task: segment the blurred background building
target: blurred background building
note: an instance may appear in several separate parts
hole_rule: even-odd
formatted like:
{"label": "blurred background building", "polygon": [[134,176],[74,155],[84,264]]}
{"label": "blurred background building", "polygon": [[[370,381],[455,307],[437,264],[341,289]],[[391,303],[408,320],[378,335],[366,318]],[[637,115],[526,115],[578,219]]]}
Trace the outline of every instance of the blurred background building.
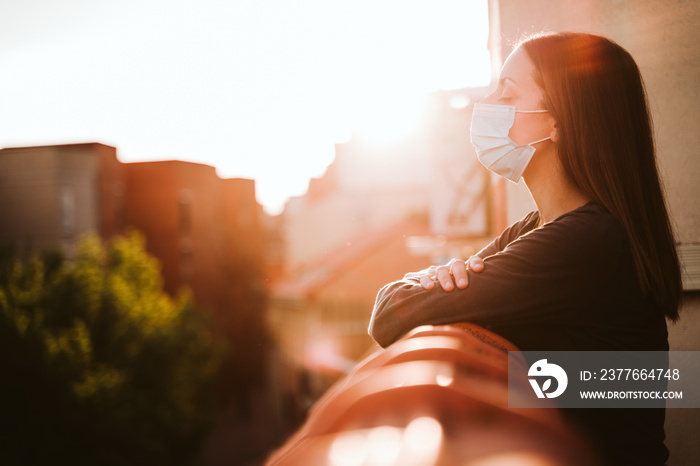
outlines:
{"label": "blurred background building", "polygon": [[95,232],[105,239],[124,233],[129,226],[144,234],[149,252],[160,260],[166,291],[174,297],[182,287],[190,289],[199,305],[211,312],[217,322],[216,328],[221,328],[228,312],[249,299],[251,293],[263,295],[264,277],[262,269],[264,240],[261,206],[255,201],[255,181],[243,179],[220,179],[212,166],[176,161],[124,164],[118,161],[116,148],[96,143],[0,149],[0,202],[4,206],[0,213],[0,242],[12,245],[20,257],[46,249],[60,248],[70,257],[77,241],[84,233]]}
{"label": "blurred background building", "polygon": [[33,252],[50,248],[61,248],[71,255],[77,238],[88,231],[94,231],[106,238],[123,232],[126,224],[125,209],[125,176],[123,166],[117,159],[115,148],[99,144],[77,144],[57,146],[8,148],[0,150],[0,201],[4,207],[0,210],[0,241],[13,244],[17,254],[23,257]]}

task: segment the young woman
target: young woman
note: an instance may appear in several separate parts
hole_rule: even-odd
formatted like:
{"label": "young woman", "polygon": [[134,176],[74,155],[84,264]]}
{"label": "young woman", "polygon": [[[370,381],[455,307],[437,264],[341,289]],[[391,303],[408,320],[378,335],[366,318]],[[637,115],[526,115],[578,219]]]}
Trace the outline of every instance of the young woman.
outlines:
{"label": "young woman", "polygon": [[[497,89],[474,107],[471,136],[480,160],[487,168],[513,181],[523,178],[538,209],[513,225],[467,263],[455,259],[447,265],[409,274],[379,291],[370,323],[369,333],[381,346],[387,346],[418,325],[470,322],[483,326],[510,340],[523,351],[668,350],[666,319],[677,320],[681,286],[679,264],[656,164],[651,125],[644,88],[638,68],[628,52],[609,39],[580,32],[539,35],[521,42],[505,62]],[[664,464],[669,454],[664,445],[664,409],[570,409],[563,412],[585,432],[610,464]]]}

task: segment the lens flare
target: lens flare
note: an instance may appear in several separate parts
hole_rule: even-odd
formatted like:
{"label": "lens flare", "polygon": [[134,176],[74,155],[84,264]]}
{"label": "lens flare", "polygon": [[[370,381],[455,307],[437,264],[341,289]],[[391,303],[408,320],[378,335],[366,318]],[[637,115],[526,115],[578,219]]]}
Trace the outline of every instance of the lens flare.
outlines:
{"label": "lens flare", "polygon": [[401,452],[402,446],[402,430],[397,428],[388,426],[380,426],[372,430],[367,438],[368,446],[367,466],[389,466],[395,464]]}
{"label": "lens flare", "polygon": [[555,463],[550,460],[535,453],[527,452],[515,452],[511,453],[499,454],[468,463],[472,466],[555,466]]}
{"label": "lens flare", "polygon": [[329,451],[329,461],[332,466],[359,466],[363,465],[367,454],[368,444],[367,439],[363,433],[354,431],[340,433],[333,441]]}
{"label": "lens flare", "polygon": [[435,419],[431,417],[419,417],[410,422],[406,429],[404,436],[404,442],[407,448],[415,453],[424,455],[429,454],[436,453],[441,446],[443,435],[442,425]]}

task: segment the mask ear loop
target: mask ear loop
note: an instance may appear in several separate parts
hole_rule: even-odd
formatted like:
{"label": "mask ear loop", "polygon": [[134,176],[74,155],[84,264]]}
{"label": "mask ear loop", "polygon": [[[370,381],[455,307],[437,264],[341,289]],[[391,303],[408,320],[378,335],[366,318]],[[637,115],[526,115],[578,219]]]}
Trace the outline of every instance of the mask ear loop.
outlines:
{"label": "mask ear loop", "polygon": [[[520,110],[515,110],[516,113],[524,113],[528,114],[539,113],[544,113],[549,112],[549,110],[543,109],[539,110],[530,110],[526,111]],[[551,139],[551,137],[548,137],[526,144],[531,146],[538,143],[542,142],[548,139]]]}
{"label": "mask ear loop", "polygon": [[532,142],[528,144],[526,144],[531,146],[533,145],[544,141],[548,139],[551,139],[551,137],[545,137],[545,138]]}
{"label": "mask ear loop", "polygon": [[549,110],[543,109],[541,110],[530,110],[526,111],[520,110],[515,110],[516,113],[544,113],[549,112]]}

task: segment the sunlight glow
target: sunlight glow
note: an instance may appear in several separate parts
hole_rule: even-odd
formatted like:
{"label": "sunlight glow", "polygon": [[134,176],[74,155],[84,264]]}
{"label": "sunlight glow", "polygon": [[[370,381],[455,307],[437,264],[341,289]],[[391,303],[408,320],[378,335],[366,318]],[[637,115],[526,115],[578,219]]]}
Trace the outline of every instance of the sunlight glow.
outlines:
{"label": "sunlight glow", "polygon": [[362,432],[350,431],[339,433],[331,445],[329,453],[329,459],[332,466],[360,466],[364,463],[367,452],[367,444],[365,435]]}
{"label": "sunlight glow", "polygon": [[375,145],[382,146],[397,142],[415,132],[419,129],[424,112],[424,98],[418,97],[410,98],[406,96],[394,96],[393,98],[377,95],[375,99],[377,103],[370,111],[366,111],[354,120],[359,122],[356,129],[359,136]]}
{"label": "sunlight glow", "polygon": [[443,440],[443,432],[441,424],[435,419],[430,417],[419,417],[412,420],[405,429],[389,426],[380,426],[369,429],[347,431],[338,433],[332,442],[328,454],[329,463],[333,466],[386,466],[413,465],[428,466],[434,464],[439,456]]}
{"label": "sunlight glow", "polygon": [[420,417],[415,419],[407,426],[404,440],[407,448],[416,454],[427,455],[436,453],[439,449],[442,443],[443,433],[441,424],[435,419],[431,417]]}
{"label": "sunlight glow", "polygon": [[348,373],[353,367],[355,362],[341,355],[336,341],[331,337],[327,337],[320,339],[312,339],[307,343],[303,361],[303,365],[307,368],[314,371],[325,372]]}
{"label": "sunlight glow", "polygon": [[444,387],[450,386],[454,381],[454,371],[450,365],[446,367],[441,369],[441,370],[436,376],[436,381],[437,385]]}
{"label": "sunlight glow", "polygon": [[115,146],[123,162],[174,159],[215,165],[220,176],[256,178],[258,199],[271,214],[279,211],[287,197],[304,193],[310,177],[319,177],[334,158],[334,144],[345,141],[352,130],[364,131],[369,139],[385,143],[416,129],[415,97],[438,90],[487,85],[491,73],[487,46],[487,0],[434,0],[416,3],[397,0],[360,0],[349,2],[310,0],[302,3],[273,0],[269,2],[204,0],[196,2],[164,0],[107,2],[68,0],[42,14],[50,4],[44,0],[25,0],[3,10],[0,20],[0,101],[0,147],[89,142],[99,142]]}
{"label": "sunlight glow", "polygon": [[372,430],[369,434],[367,439],[368,447],[368,453],[367,464],[370,466],[385,466],[394,465],[400,454],[402,446],[402,430],[397,428],[388,426],[380,426]]}
{"label": "sunlight glow", "polygon": [[498,454],[470,462],[470,466],[554,466],[558,464],[547,458],[535,453],[527,452],[513,452]]}

